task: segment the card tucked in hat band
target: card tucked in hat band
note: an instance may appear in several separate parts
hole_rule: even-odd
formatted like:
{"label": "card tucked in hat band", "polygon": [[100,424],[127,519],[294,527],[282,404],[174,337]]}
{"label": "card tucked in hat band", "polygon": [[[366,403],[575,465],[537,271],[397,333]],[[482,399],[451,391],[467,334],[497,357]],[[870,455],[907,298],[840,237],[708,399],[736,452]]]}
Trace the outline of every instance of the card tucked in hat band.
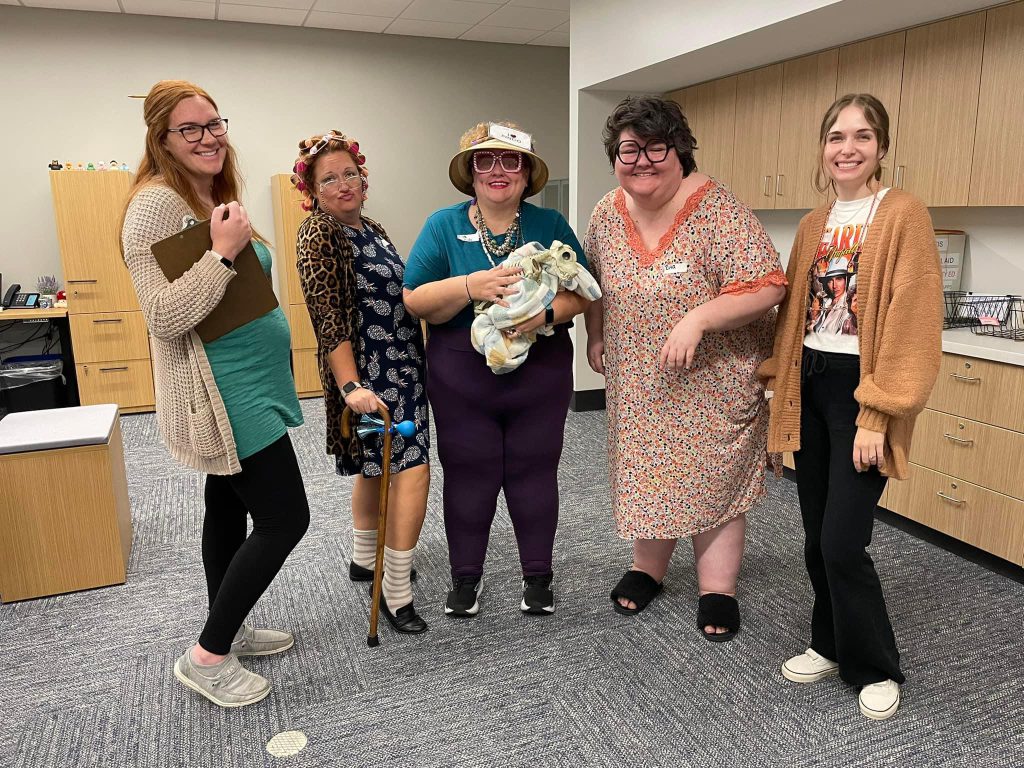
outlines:
{"label": "card tucked in hat band", "polygon": [[528,151],[532,150],[533,144],[531,134],[521,131],[509,128],[492,122],[489,126],[489,137],[521,148]]}

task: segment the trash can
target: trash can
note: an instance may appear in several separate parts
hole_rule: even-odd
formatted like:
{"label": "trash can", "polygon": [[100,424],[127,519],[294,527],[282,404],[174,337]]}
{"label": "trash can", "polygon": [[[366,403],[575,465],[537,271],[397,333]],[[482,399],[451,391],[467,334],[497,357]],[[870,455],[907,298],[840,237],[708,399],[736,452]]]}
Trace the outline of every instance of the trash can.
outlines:
{"label": "trash can", "polygon": [[63,362],[60,355],[52,354],[11,357],[6,359],[0,367],[0,406],[10,412],[19,412],[66,407],[70,405],[66,380],[63,374]]}

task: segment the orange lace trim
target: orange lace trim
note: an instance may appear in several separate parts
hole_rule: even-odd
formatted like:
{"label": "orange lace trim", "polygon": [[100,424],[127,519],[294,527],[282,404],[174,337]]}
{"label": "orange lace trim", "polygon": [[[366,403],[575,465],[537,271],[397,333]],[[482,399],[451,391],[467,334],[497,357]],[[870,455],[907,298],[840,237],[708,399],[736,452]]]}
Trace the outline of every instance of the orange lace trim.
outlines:
{"label": "orange lace trim", "polygon": [[631,249],[637,256],[641,265],[646,268],[650,266],[661,257],[673,240],[679,227],[700,204],[706,194],[713,186],[713,180],[709,180],[689,196],[682,207],[677,213],[670,228],[662,235],[654,252],[648,251],[627,209],[623,190],[620,186],[616,191],[614,202],[615,208],[624,222],[628,243]]}
{"label": "orange lace trim", "polygon": [[764,276],[750,281],[736,281],[725,286],[720,291],[720,295],[754,293],[769,285],[787,287],[788,283],[785,273],[780,270],[776,270]]}

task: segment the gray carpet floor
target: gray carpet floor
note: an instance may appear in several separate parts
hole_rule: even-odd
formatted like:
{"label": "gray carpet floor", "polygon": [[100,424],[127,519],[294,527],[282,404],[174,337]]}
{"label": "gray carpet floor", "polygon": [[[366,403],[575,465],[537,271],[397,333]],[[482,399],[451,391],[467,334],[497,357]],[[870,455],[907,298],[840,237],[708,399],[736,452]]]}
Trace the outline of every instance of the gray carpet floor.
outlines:
{"label": "gray carpet floor", "polygon": [[[349,483],[334,475],[331,460],[322,453],[323,405],[305,400],[306,426],[292,432],[312,507],[312,527],[252,614],[252,624],[291,628],[297,635],[296,647],[284,655],[245,662],[275,685],[266,701],[240,710],[222,710],[182,687],[172,676],[172,661],[197,637],[206,607],[199,548],[202,513],[201,476],[174,464],[160,445],[152,415],[123,417],[135,541],[127,585],[0,606],[0,767],[25,768],[92,766],[142,768],[240,766],[761,766],[1024,766],[1024,586],[881,523],[871,548],[883,579],[907,677],[902,708],[894,719],[878,724],[858,714],[856,692],[836,679],[799,687],[780,678],[779,663],[808,644],[810,593],[802,562],[796,487],[786,479],[770,479],[768,500],[752,516],[740,590],[744,627],[733,643],[709,644],[696,631],[692,550],[679,546],[662,596],[637,618],[612,613],[607,593],[628,564],[628,546],[616,538],[610,521],[603,413],[570,414],[561,479],[563,505],[556,554],[557,615],[543,619],[521,615],[518,563],[508,514],[500,511],[491,537],[481,615],[471,622],[446,619],[441,608],[449,582],[440,503],[441,471],[435,462],[428,516],[417,556],[416,605],[432,627],[424,636],[399,637],[382,621],[380,648],[366,648],[366,589],[345,578],[350,542]],[[268,739],[285,730],[302,730],[310,740],[304,752],[276,759],[264,749]]]}

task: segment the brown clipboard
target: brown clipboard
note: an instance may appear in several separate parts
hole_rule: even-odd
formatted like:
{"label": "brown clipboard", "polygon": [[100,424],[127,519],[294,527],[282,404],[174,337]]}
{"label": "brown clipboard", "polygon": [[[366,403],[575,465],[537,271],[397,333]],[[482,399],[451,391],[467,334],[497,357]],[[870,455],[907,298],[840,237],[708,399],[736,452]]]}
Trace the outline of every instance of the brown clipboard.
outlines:
{"label": "brown clipboard", "polygon": [[[237,255],[233,265],[237,275],[230,281],[220,303],[194,328],[203,342],[211,342],[257,318],[261,317],[279,306],[270,278],[264,272],[256,251],[251,242]],[[170,283],[179,278],[212,248],[210,220],[203,220],[170,237],[152,244],[151,252]]]}

